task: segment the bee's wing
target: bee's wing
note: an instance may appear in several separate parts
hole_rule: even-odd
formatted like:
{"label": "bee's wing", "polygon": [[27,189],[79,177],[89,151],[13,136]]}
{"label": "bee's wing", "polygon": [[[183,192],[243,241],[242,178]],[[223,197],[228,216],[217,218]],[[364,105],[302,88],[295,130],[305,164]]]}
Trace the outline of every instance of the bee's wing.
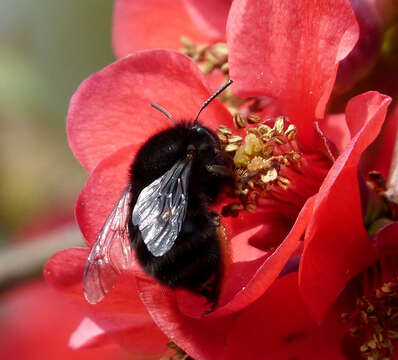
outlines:
{"label": "bee's wing", "polygon": [[100,302],[108,291],[113,287],[121,272],[130,266],[131,251],[128,227],[128,223],[130,210],[129,210],[131,199],[131,183],[125,189],[122,195],[106,220],[93,245],[84,269],[83,284],[85,298],[90,303],[94,304]]}
{"label": "bee's wing", "polygon": [[133,210],[132,219],[133,224],[139,228],[144,242],[151,253],[155,256],[162,256],[172,247],[180,231],[186,215],[188,196],[188,183],[190,171],[192,164],[190,157],[176,162],[176,164],[162,176],[143,189],[140,194]]}

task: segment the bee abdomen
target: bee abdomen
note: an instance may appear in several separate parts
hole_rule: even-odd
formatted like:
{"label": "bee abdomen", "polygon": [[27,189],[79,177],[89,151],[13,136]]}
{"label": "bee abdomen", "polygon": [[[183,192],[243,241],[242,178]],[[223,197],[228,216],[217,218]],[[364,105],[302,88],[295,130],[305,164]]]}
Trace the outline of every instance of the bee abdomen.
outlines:
{"label": "bee abdomen", "polygon": [[187,216],[186,222],[172,249],[162,256],[156,257],[151,254],[148,250],[139,233],[133,241],[133,242],[139,262],[146,272],[156,278],[160,282],[173,288],[183,288],[204,296],[211,302],[216,302],[220,289],[222,269],[222,256],[216,228],[210,216],[203,215],[197,216],[193,219]]}

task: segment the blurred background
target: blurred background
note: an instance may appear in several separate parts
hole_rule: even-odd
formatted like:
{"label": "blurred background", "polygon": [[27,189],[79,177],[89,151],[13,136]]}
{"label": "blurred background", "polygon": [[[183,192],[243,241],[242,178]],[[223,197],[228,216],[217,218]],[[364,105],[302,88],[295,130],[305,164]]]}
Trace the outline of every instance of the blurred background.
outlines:
{"label": "blurred background", "polygon": [[108,0],[34,0],[0,0],[0,9],[0,216],[0,358],[18,359],[111,358],[112,351],[107,355],[98,352],[74,353],[67,346],[69,337],[83,317],[63,302],[42,280],[41,269],[49,255],[58,249],[83,244],[80,234],[73,220],[74,203],[87,177],[86,173],[74,157],[68,146],[65,130],[66,116],[70,97],[83,79],[114,61],[111,46],[112,1]]}
{"label": "blurred background", "polygon": [[13,239],[14,235],[47,219],[51,216],[67,218],[73,210],[74,202],[86,178],[86,174],[69,149],[65,132],[65,122],[69,99],[83,79],[102,68],[113,61],[111,46],[111,22],[113,2],[108,0],[62,1],[34,0],[1,0],[0,5],[0,113],[1,122],[0,135],[1,140],[0,233],[0,242],[2,246]]}

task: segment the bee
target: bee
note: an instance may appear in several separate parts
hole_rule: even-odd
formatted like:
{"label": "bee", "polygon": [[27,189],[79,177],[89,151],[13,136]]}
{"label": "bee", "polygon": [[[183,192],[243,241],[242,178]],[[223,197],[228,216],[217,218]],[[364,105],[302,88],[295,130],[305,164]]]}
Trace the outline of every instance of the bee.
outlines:
{"label": "bee", "polygon": [[211,311],[215,308],[219,297],[223,270],[223,251],[218,230],[218,215],[209,211],[209,206],[216,201],[222,189],[230,183],[233,177],[228,159],[223,155],[218,138],[213,131],[199,123],[198,118],[203,109],[218,95],[231,84],[231,79],[202,105],[193,121],[182,121],[177,124],[168,112],[155,104],[151,105],[170,119],[175,125],[151,137],[140,149],[130,168],[130,181],[99,232],[90,252],[84,271],[83,284],[85,298],[90,303],[99,303],[114,285],[121,273],[129,267],[133,248],[138,262],[147,274],[151,275],[161,283],[174,289],[182,288],[205,297],[208,304],[212,304]]}

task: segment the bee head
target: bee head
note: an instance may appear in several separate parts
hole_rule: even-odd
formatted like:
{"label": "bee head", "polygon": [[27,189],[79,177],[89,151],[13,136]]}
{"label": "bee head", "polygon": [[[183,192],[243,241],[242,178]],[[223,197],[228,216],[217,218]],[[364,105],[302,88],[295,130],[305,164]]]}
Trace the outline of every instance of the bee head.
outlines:
{"label": "bee head", "polygon": [[191,128],[189,140],[188,139],[189,143],[187,147],[187,152],[197,156],[203,157],[206,153],[210,153],[214,154],[214,153],[219,151],[220,147],[219,140],[211,130],[199,124],[194,124]]}
{"label": "bee head", "polygon": [[206,188],[211,188],[207,185],[211,183],[215,184],[226,179],[231,177],[230,165],[223,152],[219,141],[216,135],[209,129],[199,124],[196,124],[191,127],[189,142],[186,149],[187,153],[192,157],[194,164],[193,168],[197,171],[197,177],[203,180],[206,184]]}

